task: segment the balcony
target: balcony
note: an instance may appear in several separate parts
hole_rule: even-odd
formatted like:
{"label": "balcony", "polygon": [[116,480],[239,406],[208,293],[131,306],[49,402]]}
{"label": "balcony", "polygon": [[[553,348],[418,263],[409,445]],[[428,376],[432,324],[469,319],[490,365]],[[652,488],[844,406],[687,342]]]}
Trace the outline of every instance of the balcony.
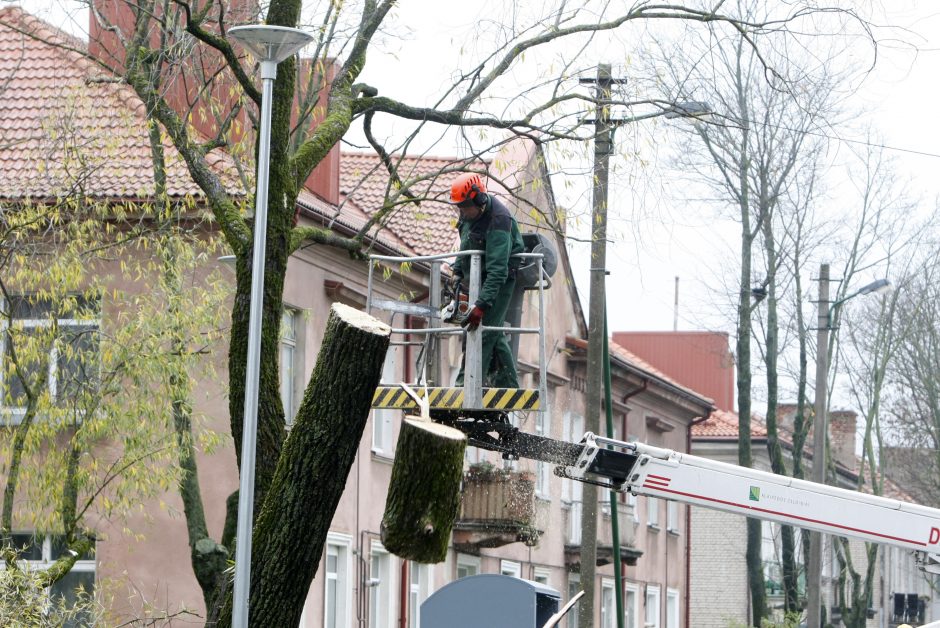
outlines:
{"label": "balcony", "polygon": [[[642,552],[634,547],[635,539],[635,527],[633,507],[626,503],[618,502],[619,551],[622,562],[631,566],[635,565]],[[580,564],[581,542],[581,523],[582,503],[573,501],[565,513],[565,526],[566,531],[565,548],[566,565],[571,569],[578,568]],[[596,565],[601,566],[613,563],[614,544],[609,501],[599,502],[599,508]]]}
{"label": "balcony", "polygon": [[472,465],[465,475],[460,508],[454,527],[454,546],[461,551],[474,553],[481,548],[496,548],[518,541],[534,547],[542,532],[536,512],[534,476],[531,472],[504,470],[487,463]]}

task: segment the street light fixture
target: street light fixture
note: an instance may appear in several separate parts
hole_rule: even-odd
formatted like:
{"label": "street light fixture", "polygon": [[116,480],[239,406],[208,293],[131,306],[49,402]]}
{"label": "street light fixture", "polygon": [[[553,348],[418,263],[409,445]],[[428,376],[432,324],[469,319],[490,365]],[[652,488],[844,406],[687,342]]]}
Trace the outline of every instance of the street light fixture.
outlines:
{"label": "street light fixture", "polygon": [[254,231],[247,359],[236,546],[236,554],[232,625],[236,628],[246,628],[248,624],[248,603],[250,587],[251,544],[254,503],[255,453],[256,448],[264,269],[266,241],[272,100],[277,65],[297,52],[313,40],[313,36],[299,29],[267,25],[246,25],[229,28],[228,35],[246,48],[259,60],[262,85],[261,123],[258,149],[254,223]]}
{"label": "street light fixture", "polygon": [[[829,333],[833,328],[833,315],[842,304],[857,296],[884,292],[891,289],[891,283],[886,279],[880,279],[866,285],[849,295],[830,304],[829,299],[829,264],[821,264],[819,279],[819,296],[817,318],[817,346],[816,389],[813,448],[813,462],[812,477],[813,481],[821,484],[825,483],[826,454],[828,378],[829,346]],[[810,538],[810,551],[807,569],[807,628],[819,628],[821,621],[821,601],[822,535],[815,531]]]}

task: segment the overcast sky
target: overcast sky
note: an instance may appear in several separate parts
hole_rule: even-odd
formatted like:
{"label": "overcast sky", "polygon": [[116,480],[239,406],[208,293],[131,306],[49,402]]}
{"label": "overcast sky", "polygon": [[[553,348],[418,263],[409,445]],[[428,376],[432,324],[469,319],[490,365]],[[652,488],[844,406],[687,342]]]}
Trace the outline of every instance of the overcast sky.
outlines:
{"label": "overcast sky", "polygon": [[[682,215],[685,208],[673,208],[666,222],[654,221],[641,225],[613,218],[612,231],[617,240],[609,249],[609,317],[612,330],[652,330],[673,329],[675,277],[680,277],[678,329],[682,330],[710,328],[733,332],[733,323],[720,315],[715,304],[722,299],[716,291],[727,265],[722,263],[736,248],[737,227],[734,223],[711,220],[705,221]],[[940,75],[940,3],[911,0],[888,0],[875,21],[895,28],[875,30],[882,39],[877,66],[859,87],[854,104],[864,110],[898,164],[899,172],[912,178],[914,191],[931,207],[940,192],[940,118],[934,113],[940,103],[937,85]],[[473,46],[473,29],[462,3],[427,0],[400,3],[394,18],[403,28],[384,41],[381,51],[371,53],[362,79],[380,84],[383,94],[418,104],[428,101],[445,84],[461,49]],[[82,35],[88,17],[73,0],[20,0],[20,6],[75,34]],[[582,248],[571,253],[583,301],[587,299],[587,259]],[[611,213],[615,215],[619,207],[650,203],[647,197],[617,189],[611,200]],[[586,210],[590,202],[589,190],[573,193],[571,202]],[[471,9],[484,14],[501,3],[491,0]],[[844,140],[864,140],[859,136],[843,135]],[[652,169],[665,165],[653,162]]]}

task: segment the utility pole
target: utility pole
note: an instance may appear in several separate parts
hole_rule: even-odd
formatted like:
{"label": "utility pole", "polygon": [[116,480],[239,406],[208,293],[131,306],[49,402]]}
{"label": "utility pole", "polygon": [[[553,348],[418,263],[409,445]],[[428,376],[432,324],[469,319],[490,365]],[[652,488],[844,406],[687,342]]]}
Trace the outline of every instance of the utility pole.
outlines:
{"label": "utility pole", "polygon": [[[606,306],[605,281],[606,277],[607,202],[609,161],[612,151],[613,131],[610,120],[611,68],[610,64],[599,64],[595,81],[595,99],[597,103],[594,144],[594,172],[590,272],[587,366],[587,384],[585,430],[600,434],[601,395],[604,378],[604,346]],[[580,585],[585,593],[578,608],[578,626],[587,628],[594,625],[594,614],[597,544],[597,516],[598,502],[597,487],[587,483],[583,485],[582,502],[580,569]]]}
{"label": "utility pole", "polygon": [[[824,263],[820,265],[819,282],[819,297],[817,305],[817,353],[816,372],[812,478],[814,482],[825,484],[827,421],[828,373],[830,312],[829,291],[830,270],[828,264]],[[812,532],[810,539],[810,548],[806,587],[808,592],[807,609],[807,628],[821,628],[821,603],[822,599],[821,584],[822,550],[823,538],[820,532]]]}

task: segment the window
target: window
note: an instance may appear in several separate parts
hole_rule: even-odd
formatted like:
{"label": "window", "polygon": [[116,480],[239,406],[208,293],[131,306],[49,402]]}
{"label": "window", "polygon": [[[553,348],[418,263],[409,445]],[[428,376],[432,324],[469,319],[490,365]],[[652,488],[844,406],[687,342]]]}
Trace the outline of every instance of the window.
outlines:
{"label": "window", "polygon": [[616,628],[617,624],[616,619],[616,612],[614,590],[614,582],[605,578],[602,582],[601,593],[601,622],[600,624],[601,628]]}
{"label": "window", "polygon": [[520,578],[521,578],[521,564],[515,561],[501,560],[500,563],[500,574]]}
{"label": "window", "polygon": [[647,585],[645,603],[645,626],[648,628],[660,628],[660,588],[656,585]]}
{"label": "window", "polygon": [[[55,302],[31,295],[14,297],[0,305],[11,314],[14,323],[9,327],[6,320],[0,321],[0,332],[4,333],[0,346],[0,391],[2,391],[2,404],[10,422],[18,423],[26,413],[26,385],[38,392],[46,391],[55,405],[64,406],[77,403],[82,394],[93,390],[97,383],[99,328],[98,302],[80,296],[68,297]],[[19,367],[27,378],[25,382],[13,372],[11,361],[15,351]]]}
{"label": "window", "polygon": [[394,614],[395,588],[394,577],[395,571],[392,567],[392,556],[378,543],[373,543],[371,549],[371,557],[369,575],[367,583],[370,605],[369,610],[370,615],[369,627],[374,628],[393,628],[395,615]]}
{"label": "window", "polygon": [[457,553],[456,570],[456,579],[458,579],[479,574],[481,569],[481,559],[478,557]]}
{"label": "window", "polygon": [[[566,542],[571,545],[581,545],[581,506],[583,490],[583,486],[580,482],[564,479],[562,485],[562,500],[569,502],[567,536]],[[570,442],[579,442],[583,436],[583,417],[572,413],[566,413],[563,418],[563,424],[564,438]]]}
{"label": "window", "polygon": [[667,530],[672,533],[678,534],[680,530],[679,527],[679,504],[671,499],[666,502],[667,506]]}
{"label": "window", "polygon": [[430,596],[431,569],[430,565],[417,563],[409,561],[409,577],[410,581],[409,592],[409,628],[419,628],[420,624],[420,605]]}
{"label": "window", "polygon": [[625,620],[624,624],[626,628],[639,628],[639,589],[637,585],[628,583],[625,587],[624,606]]}
{"label": "window", "polygon": [[659,528],[659,506],[660,500],[653,497],[647,497],[647,502],[648,526],[655,528]]}
{"label": "window", "polygon": [[666,612],[666,628],[680,628],[680,600],[679,591],[674,589],[667,589]]}
{"label": "window", "polygon": [[279,346],[280,366],[280,394],[285,416],[285,421],[289,427],[293,424],[299,404],[296,398],[296,379],[298,375],[296,366],[297,356],[297,319],[299,318],[297,310],[285,307],[282,312]]}
{"label": "window", "polygon": [[[63,577],[50,587],[49,592],[51,597],[62,600],[66,607],[70,607],[79,601],[79,596],[89,596],[94,593],[96,564],[94,548],[86,554],[79,557],[68,574]],[[64,537],[57,535],[37,537],[29,533],[13,533],[12,544],[18,551],[19,557],[28,568],[40,570],[47,569],[68,550]],[[76,628],[91,625],[92,618],[83,613],[65,626],[69,628]]]}
{"label": "window", "polygon": [[533,576],[532,578],[534,582],[548,586],[550,581],[550,570],[544,568],[536,567],[533,570]]}
{"label": "window", "polygon": [[[390,409],[378,409],[373,412],[373,435],[372,452],[389,457],[394,455],[393,438],[393,421],[398,411]],[[387,351],[382,372],[381,383],[386,385],[398,383],[397,369],[398,347],[390,346]]]}
{"label": "window", "polygon": [[631,507],[632,511],[632,516],[634,523],[639,523],[638,500],[636,495],[632,493],[627,493],[627,504]]}
{"label": "window", "polygon": [[[568,586],[568,599],[569,601],[577,595],[581,590],[579,577],[576,575],[569,575]],[[566,615],[567,621],[567,628],[578,628],[578,607],[579,603],[576,603]]]}
{"label": "window", "polygon": [[[548,463],[539,460],[536,464],[536,483],[535,488],[536,496],[550,500],[550,483],[551,471]],[[547,412],[536,412],[535,433],[540,436],[546,437],[550,437],[550,418]]]}
{"label": "window", "polygon": [[351,615],[350,610],[351,603],[350,550],[351,538],[331,532],[328,536],[325,557],[324,628],[349,628]]}

